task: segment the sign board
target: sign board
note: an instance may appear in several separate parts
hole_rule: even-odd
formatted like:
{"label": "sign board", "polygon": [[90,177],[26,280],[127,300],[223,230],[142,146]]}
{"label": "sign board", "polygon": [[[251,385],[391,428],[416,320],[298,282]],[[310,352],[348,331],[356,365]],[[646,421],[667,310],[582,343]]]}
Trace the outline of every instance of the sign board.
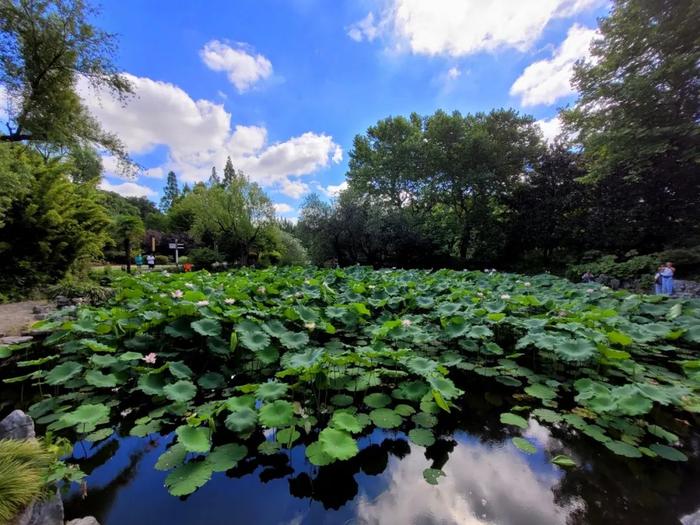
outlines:
{"label": "sign board", "polygon": [[176,249],[178,247],[176,243],[169,243],[169,249]]}

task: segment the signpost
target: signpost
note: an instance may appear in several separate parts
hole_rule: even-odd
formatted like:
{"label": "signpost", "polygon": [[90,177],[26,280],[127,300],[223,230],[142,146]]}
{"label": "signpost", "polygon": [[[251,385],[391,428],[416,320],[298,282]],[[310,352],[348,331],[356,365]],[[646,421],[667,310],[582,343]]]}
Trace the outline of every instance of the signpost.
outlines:
{"label": "signpost", "polygon": [[179,250],[184,249],[184,244],[180,243],[179,244],[177,241],[169,243],[169,249],[171,249],[175,250],[175,264],[178,265],[179,255]]}

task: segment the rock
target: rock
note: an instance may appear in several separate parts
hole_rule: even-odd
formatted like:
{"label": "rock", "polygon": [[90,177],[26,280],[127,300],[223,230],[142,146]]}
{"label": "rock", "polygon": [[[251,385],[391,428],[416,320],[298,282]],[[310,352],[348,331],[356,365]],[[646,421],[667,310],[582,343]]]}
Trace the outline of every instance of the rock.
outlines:
{"label": "rock", "polygon": [[62,500],[57,489],[55,495],[50,499],[35,502],[26,508],[12,523],[12,525],[64,525],[64,512]]}
{"label": "rock", "polygon": [[32,340],[32,336],[7,336],[0,338],[0,344],[5,345],[18,344],[28,342]]}
{"label": "rock", "polygon": [[55,301],[58,308],[62,308],[71,305],[71,301],[67,297],[59,295],[55,297]]}
{"label": "rock", "polygon": [[100,525],[96,518],[92,517],[93,516],[89,516],[83,518],[71,520],[66,522],[66,525]]}
{"label": "rock", "polygon": [[15,410],[0,422],[0,439],[14,439],[18,440],[31,439],[36,437],[33,420],[30,417],[20,410]]}
{"label": "rock", "polygon": [[693,298],[697,298],[700,297],[700,283],[693,281],[680,280],[674,279],[674,296]]}

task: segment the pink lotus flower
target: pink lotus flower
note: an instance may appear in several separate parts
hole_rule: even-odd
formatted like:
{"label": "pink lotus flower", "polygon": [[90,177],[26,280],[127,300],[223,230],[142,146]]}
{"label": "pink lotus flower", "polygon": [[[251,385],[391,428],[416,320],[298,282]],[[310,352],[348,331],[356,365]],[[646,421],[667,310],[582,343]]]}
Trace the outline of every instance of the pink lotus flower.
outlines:
{"label": "pink lotus flower", "polygon": [[178,289],[171,293],[171,296],[176,299],[182,298],[183,296],[183,292],[180,290]]}
{"label": "pink lotus flower", "polygon": [[143,361],[149,364],[155,364],[156,362],[156,354],[152,352],[143,357],[142,356]]}

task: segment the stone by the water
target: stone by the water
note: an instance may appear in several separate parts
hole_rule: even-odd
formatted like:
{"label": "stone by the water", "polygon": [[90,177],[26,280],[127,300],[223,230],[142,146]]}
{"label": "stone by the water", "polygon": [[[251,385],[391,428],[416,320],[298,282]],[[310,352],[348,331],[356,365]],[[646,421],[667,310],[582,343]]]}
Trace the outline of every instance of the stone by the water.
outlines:
{"label": "stone by the water", "polygon": [[11,439],[20,440],[31,439],[36,437],[33,420],[21,410],[14,410],[0,422],[0,439]]}

